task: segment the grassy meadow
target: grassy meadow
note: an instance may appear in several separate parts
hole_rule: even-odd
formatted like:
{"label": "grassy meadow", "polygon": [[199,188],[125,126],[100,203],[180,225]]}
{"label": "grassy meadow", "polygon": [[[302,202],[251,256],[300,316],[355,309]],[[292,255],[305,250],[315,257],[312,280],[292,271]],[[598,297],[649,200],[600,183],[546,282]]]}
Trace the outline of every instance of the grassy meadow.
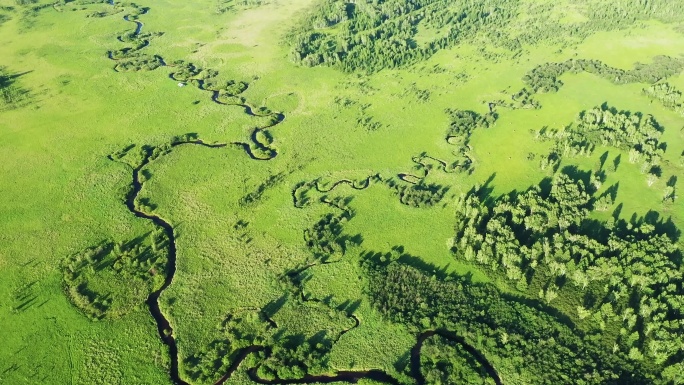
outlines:
{"label": "grassy meadow", "polygon": [[[458,156],[446,139],[450,121],[445,109],[471,110],[479,114],[489,113],[489,101],[506,98],[524,87],[523,76],[537,65],[574,59],[594,59],[627,71],[660,55],[682,58],[684,42],[681,25],[651,19],[623,29],[598,32],[570,44],[543,43],[524,47],[519,55],[481,44],[481,39],[448,47],[415,64],[373,72],[345,72],[330,66],[305,67],[289,60],[288,34],[317,6],[319,0],[197,1],[145,0],[142,32],[162,32],[139,52],[218,71],[217,79],[247,82],[241,105],[213,103],[211,92],[168,78],[175,68],[165,65],[150,71],[117,72],[107,52],[128,46],[116,37],[136,27],[122,17],[133,8],[122,3],[122,12],[96,18],[95,12],[111,12],[112,4],[79,2],[54,3],[0,0],[0,65],[12,76],[12,84],[24,91],[21,102],[0,104],[0,297],[0,384],[170,384],[171,356],[144,301],[132,306],[121,316],[91,320],[68,300],[61,266],[64,260],[104,241],[126,242],[155,230],[153,222],[137,217],[126,207],[134,166],[110,160],[108,156],[127,147],[161,146],[179,135],[193,134],[205,144],[227,144],[217,149],[191,143],[177,145],[139,169],[144,179],[135,204],[172,225],[177,250],[175,275],[158,302],[174,331],[182,380],[195,384],[214,384],[230,365],[224,362],[206,377],[197,374],[218,341],[250,334],[239,325],[228,331],[227,321],[250,313],[264,331],[224,354],[230,363],[246,345],[276,345],[281,341],[327,345],[325,362],[310,375],[331,375],[338,371],[383,370],[403,384],[415,384],[407,360],[420,328],[385,316],[367,295],[368,279],[362,263],[367,252],[387,253],[398,247],[435,274],[469,275],[475,283],[491,283],[504,294],[527,296],[494,271],[452,253],[457,198],[477,186],[487,185],[491,198],[526,189],[554,173],[538,166],[553,144],[535,139],[543,127],[565,129],[584,111],[602,105],[653,116],[663,129],[660,142],[666,143],[657,180],[651,186],[638,164],[629,163],[628,150],[599,144],[590,156],[563,157],[559,167],[574,166],[585,171],[595,170],[605,152],[609,163],[620,155],[620,165],[607,175],[596,195],[619,183],[617,197],[608,210],[589,214],[596,220],[642,218],[650,211],[684,229],[684,207],[680,198],[665,202],[662,194],[672,179],[678,196],[684,173],[684,117],[642,94],[645,83],[617,84],[590,73],[566,73],[559,77],[564,85],[557,92],[534,94],[541,109],[496,108],[497,121],[488,128],[476,128],[469,139],[472,172],[446,172],[434,166],[423,179],[447,189],[438,204],[416,207],[403,203],[393,185],[411,187],[397,175],[421,173],[412,158],[424,154],[450,163]],[[358,236],[326,259],[316,255],[303,234],[322,218],[346,215],[338,235]],[[254,129],[270,125],[268,117],[247,114],[244,105],[283,113],[284,120],[266,129],[278,156],[266,161],[254,160],[235,142],[250,142]],[[328,193],[311,189],[307,205],[295,206],[292,193],[300,183],[315,181],[330,186],[344,178],[357,181],[379,174],[364,190],[341,184]],[[259,351],[247,358],[226,383],[251,384],[248,364],[276,360]],[[418,45],[440,35],[439,31],[419,28]],[[580,325],[577,314],[560,300],[558,311]],[[583,20],[582,8],[556,15],[575,22]],[[684,72],[662,80],[684,90]],[[347,199],[343,210],[320,199]],[[367,377],[358,383],[376,383]]]}

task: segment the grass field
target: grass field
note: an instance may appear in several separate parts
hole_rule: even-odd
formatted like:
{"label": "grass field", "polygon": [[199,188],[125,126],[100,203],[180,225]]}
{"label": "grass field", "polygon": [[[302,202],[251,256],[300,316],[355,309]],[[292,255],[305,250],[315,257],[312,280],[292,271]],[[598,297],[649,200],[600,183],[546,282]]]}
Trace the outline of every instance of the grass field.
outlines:
{"label": "grass field", "polygon": [[[683,23],[647,19],[626,27],[593,32],[562,45],[555,41],[525,43],[517,54],[491,42],[484,32],[414,63],[373,72],[346,72],[334,67],[293,64],[288,36],[323,0],[207,1],[184,2],[159,0],[136,4],[150,9],[138,15],[144,33],[162,32],[136,53],[161,56],[165,64],[151,71],[117,72],[106,52],[132,46],[116,37],[137,27],[122,18],[138,7],[114,1],[122,11],[99,18],[93,14],[113,12],[113,4],[82,1],[50,3],[0,0],[0,64],[9,76],[17,101],[0,98],[0,297],[0,384],[170,384],[173,358],[143,300],[124,314],[92,321],[71,302],[64,282],[63,261],[103,241],[126,242],[158,229],[154,222],[134,215],[125,203],[131,191],[132,171],[140,165],[141,191],[133,198],[139,210],[172,225],[177,252],[172,283],[160,293],[159,308],[171,325],[177,346],[180,378],[191,384],[214,384],[248,345],[267,347],[248,356],[226,383],[252,383],[250,368],[306,365],[311,383],[338,372],[382,371],[402,384],[422,383],[411,373],[410,358],[417,337],[425,328],[387,316],[369,296],[365,253],[387,253],[398,248],[436,280],[448,275],[469,276],[475,284],[489,283],[504,295],[528,296],[500,273],[453,253],[457,199],[476,186],[486,185],[490,197],[523,191],[555,173],[538,165],[553,145],[534,138],[543,127],[565,129],[583,112],[604,103],[619,110],[653,116],[663,129],[659,141],[667,144],[659,164],[659,178],[650,185],[640,164],[629,163],[629,149],[599,144],[590,156],[563,157],[559,165],[595,171],[602,155],[623,160],[607,175],[596,195],[619,183],[617,198],[605,212],[592,211],[588,217],[599,220],[621,219],[640,218],[653,211],[679,229],[684,228],[684,208],[679,187],[684,177],[684,116],[641,93],[647,82],[620,84],[588,72],[560,74],[561,88],[556,92],[533,94],[541,109],[496,108],[496,122],[487,128],[477,127],[468,139],[472,161],[471,172],[446,172],[434,166],[422,180],[447,190],[436,204],[414,206],[402,201],[400,190],[414,185],[399,178],[402,173],[421,175],[413,158],[422,154],[450,163],[459,156],[445,139],[451,123],[447,109],[470,110],[482,115],[490,113],[489,101],[506,99],[526,86],[522,77],[536,66],[573,59],[593,59],[627,71],[662,54],[681,59],[684,49]],[[216,71],[219,82],[244,81],[247,85],[238,102],[214,103],[211,92],[192,83],[169,79],[177,59]],[[342,217],[332,241],[345,244],[323,258],[303,235],[325,216]],[[345,179],[359,181],[378,175],[365,189],[342,184],[325,193],[311,187],[306,205],[295,206],[294,191],[304,181],[329,186]],[[186,133],[202,141],[176,145],[144,165],[135,154],[145,146],[161,146]],[[560,4],[551,16],[571,25],[588,21],[587,6]],[[269,160],[255,160],[236,142],[254,145],[257,130],[278,154]],[[278,356],[277,348],[294,351],[305,343],[323,346],[323,358]],[[509,361],[499,373],[505,383],[533,383]],[[415,42],[420,47],[446,33],[419,25]],[[560,299],[555,311],[584,326],[569,305],[574,299]],[[259,320],[254,332],[247,321],[230,330],[226,323],[245,314]],[[684,91],[684,72],[660,80]],[[505,29],[513,34],[528,21],[523,11]],[[213,362],[208,352],[227,340],[231,347]],[[483,336],[473,345],[503,361]],[[650,358],[640,361],[654,373],[662,371],[662,362]],[[107,156],[134,145],[121,163]],[[671,183],[678,198],[665,202],[663,193]],[[343,210],[328,201],[335,198],[348,200]],[[526,1],[526,12],[548,2]],[[207,377],[196,375],[204,364]],[[369,376],[358,383],[377,383]],[[273,123],[274,112],[284,118]]]}

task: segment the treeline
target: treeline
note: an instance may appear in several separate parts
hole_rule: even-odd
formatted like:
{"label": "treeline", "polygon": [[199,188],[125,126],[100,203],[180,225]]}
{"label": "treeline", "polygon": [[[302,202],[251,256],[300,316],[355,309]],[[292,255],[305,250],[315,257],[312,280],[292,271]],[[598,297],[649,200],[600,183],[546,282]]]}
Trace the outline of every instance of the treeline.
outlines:
{"label": "treeline", "polygon": [[135,307],[143,303],[147,295],[162,286],[165,278],[168,255],[168,239],[162,229],[158,229],[145,236],[126,242],[106,242],[66,258],[61,265],[66,293],[71,302],[88,317],[92,319],[115,318],[125,314]]}
{"label": "treeline", "polygon": [[655,84],[661,80],[672,76],[681,73],[684,68],[684,59],[665,56],[655,56],[651,64],[636,64],[632,70],[625,70],[609,66],[599,60],[577,59],[570,59],[564,62],[556,63],[546,63],[538,66],[526,73],[522,79],[526,86],[516,93],[512,95],[510,100],[495,100],[490,102],[490,106],[499,106],[514,109],[538,109],[542,106],[533,96],[539,93],[550,93],[557,92],[564,84],[559,78],[566,73],[578,73],[585,72],[590,73],[605,79],[615,84],[646,83],[654,84],[648,88],[644,89],[644,93],[651,97],[660,101],[667,107],[677,111],[677,101],[679,97],[676,90],[669,85]]}
{"label": "treeline", "polygon": [[[549,305],[560,300],[564,311],[576,313],[575,318],[589,321],[588,328],[601,334],[604,341],[610,345],[613,352],[625,352],[633,362],[645,361],[658,365],[673,364],[684,351],[684,346],[675,341],[684,333],[684,284],[682,256],[677,244],[678,230],[672,230],[673,224],[644,219],[627,221],[614,219],[607,222],[600,222],[587,218],[598,198],[581,179],[575,179],[564,173],[557,173],[548,186],[546,182],[520,193],[512,193],[490,201],[483,201],[474,190],[458,201],[453,251],[458,258],[473,262],[501,275],[529,296],[537,296]],[[562,291],[572,293],[573,298],[559,297]],[[577,304],[574,309],[568,308],[569,304]]]}
{"label": "treeline", "polygon": [[600,338],[594,335],[583,335],[543,310],[503,295],[492,284],[475,284],[462,277],[430,274],[408,264],[396,261],[407,258],[394,251],[385,255],[367,254],[364,264],[367,272],[367,293],[373,305],[390,320],[421,330],[446,329],[462,337],[487,357],[502,378],[514,383],[537,384],[565,383],[588,384],[629,384],[640,385],[652,383],[653,376],[647,372],[641,363],[632,361],[619,351],[613,352],[600,342]]}
{"label": "treeline", "polygon": [[653,99],[657,100],[665,107],[684,116],[684,98],[681,92],[667,82],[654,84],[644,89],[643,90],[644,94]]}
{"label": "treeline", "polygon": [[604,104],[581,113],[573,124],[561,130],[549,129],[544,129],[538,133],[538,139],[555,141],[553,151],[541,163],[542,168],[558,165],[562,156],[591,155],[596,145],[610,146],[629,152],[629,163],[641,163],[640,169],[643,173],[647,173],[647,183],[651,186],[660,176],[660,165],[667,145],[659,140],[664,130],[651,115],[644,116],[639,113],[632,113],[625,111],[619,111]]}
{"label": "treeline", "polygon": [[[566,45],[570,42],[577,43],[594,32],[626,28],[641,20],[659,19],[668,22],[675,21],[672,16],[684,11],[683,5],[663,0],[658,0],[620,5],[620,13],[612,12],[613,6],[598,6],[592,2],[582,0],[586,20],[576,23],[560,23],[554,15],[555,9],[552,4],[529,4],[508,0],[490,0],[475,2],[458,2],[451,0],[416,0],[412,1],[390,0],[383,1],[367,0],[352,2],[337,0],[326,0],[315,8],[300,26],[289,34],[288,39],[291,46],[291,60],[306,66],[327,65],[346,71],[375,72],[385,68],[403,67],[427,59],[440,50],[468,41],[492,45],[513,52],[523,51],[523,45],[534,45],[545,43]],[[422,44],[416,43],[419,27],[440,32],[431,40]],[[527,15],[523,29],[519,27],[521,13]]]}
{"label": "treeline", "polygon": [[574,73],[587,72],[598,76],[617,84],[642,83],[654,83],[661,79],[670,77],[681,72],[684,67],[684,59],[665,56],[655,56],[651,64],[637,64],[633,70],[625,70],[609,66],[598,60],[572,59],[559,63],[548,63],[535,67],[524,76],[523,80],[528,88],[534,93],[557,92],[563,84],[559,77],[567,72]]}
{"label": "treeline", "polygon": [[[374,72],[384,68],[400,67],[426,59],[441,49],[453,46],[459,41],[473,36],[486,26],[502,24],[514,16],[515,3],[508,0],[490,0],[473,3],[456,3],[449,0],[421,0],[408,2],[397,0],[381,1],[367,1],[348,3],[337,0],[327,0],[315,10],[300,28],[290,34],[289,39],[292,46],[291,57],[293,61],[308,66],[324,64],[337,67],[345,71],[361,71]],[[436,29],[446,27],[448,32],[421,47],[414,40],[419,22]]]}

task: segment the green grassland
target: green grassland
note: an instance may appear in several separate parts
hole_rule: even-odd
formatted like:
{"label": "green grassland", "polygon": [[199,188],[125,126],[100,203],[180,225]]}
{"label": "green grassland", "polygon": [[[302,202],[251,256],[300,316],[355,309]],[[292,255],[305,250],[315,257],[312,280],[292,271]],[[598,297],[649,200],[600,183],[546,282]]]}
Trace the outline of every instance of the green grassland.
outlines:
{"label": "green grassland", "polygon": [[[684,99],[668,104],[643,90],[656,82],[684,91],[684,8],[676,2],[504,1],[341,2],[334,0],[225,0],[122,2],[0,0],[0,297],[0,384],[145,384],[284,383],[462,383],[683,384],[684,283],[680,234],[684,221],[680,188],[684,174]],[[600,107],[641,119],[636,134],[622,140],[606,139],[613,120],[581,125],[588,111]],[[537,234],[515,221],[518,198],[540,185],[537,202],[550,219]],[[563,236],[571,250],[508,264],[503,245],[515,238],[514,255]],[[564,71],[534,80],[525,77],[537,68],[579,59],[600,61],[606,66]],[[628,255],[644,256],[652,286],[628,285],[637,274],[621,264]],[[592,260],[569,240],[584,236],[606,246],[604,262]],[[556,151],[573,131],[590,152]],[[657,124],[647,140],[631,143],[650,115]],[[598,269],[597,265],[613,273],[583,285],[574,282]],[[566,204],[555,188],[580,196],[581,203]],[[492,258],[478,237],[496,239]],[[163,328],[152,302],[172,328]],[[559,186],[566,174],[574,184]]]}

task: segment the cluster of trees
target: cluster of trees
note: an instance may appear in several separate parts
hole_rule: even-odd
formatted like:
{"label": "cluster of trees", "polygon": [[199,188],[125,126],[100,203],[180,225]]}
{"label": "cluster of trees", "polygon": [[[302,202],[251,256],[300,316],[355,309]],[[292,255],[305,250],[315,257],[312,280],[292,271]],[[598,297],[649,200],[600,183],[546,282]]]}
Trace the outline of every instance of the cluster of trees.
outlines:
{"label": "cluster of trees", "polygon": [[267,357],[258,367],[256,373],[259,378],[266,380],[291,380],[300,379],[309,374],[313,374],[324,373],[329,370],[329,352],[332,346],[332,342],[325,339],[321,341],[298,341],[300,338],[290,338],[289,341],[282,342],[273,346],[270,351]]}
{"label": "cluster of trees", "polygon": [[109,56],[114,60],[119,60],[113,69],[118,72],[152,71],[164,65],[163,59],[157,55],[151,55],[143,54],[133,51],[129,51],[121,57]]}
{"label": "cluster of trees", "polygon": [[667,202],[672,203],[677,199],[677,191],[675,187],[676,185],[677,179],[675,176],[671,176],[669,180],[667,181],[663,196],[663,202]]}
{"label": "cluster of trees", "polygon": [[495,112],[491,112],[482,115],[470,110],[447,109],[446,112],[450,119],[449,127],[446,138],[447,142],[454,145],[467,145],[473,130],[481,128],[487,128],[494,124],[498,116]]}
{"label": "cluster of trees", "polygon": [[405,205],[418,208],[423,207],[430,207],[440,203],[448,191],[450,187],[432,183],[428,183],[423,180],[421,180],[416,183],[399,183],[392,179],[385,180],[387,186],[393,190],[399,197],[401,203]]}
{"label": "cluster of trees", "polygon": [[[323,64],[337,67],[346,71],[362,70],[370,72],[412,64],[429,57],[439,50],[449,47],[482,31],[484,26],[501,25],[514,16],[515,2],[504,0],[489,0],[481,2],[459,3],[448,0],[422,0],[407,2],[398,0],[380,1],[363,1],[351,3],[334,0],[327,0],[315,10],[299,29],[291,33],[289,39],[292,46],[291,59],[308,67]],[[414,40],[419,23],[434,29],[446,28],[447,32],[420,47]]]}
{"label": "cluster of trees", "polygon": [[66,293],[71,302],[86,315],[92,319],[114,318],[125,314],[134,307],[143,303],[146,296],[163,285],[168,257],[168,239],[162,229],[158,229],[146,236],[127,242],[106,242],[66,258],[61,265]]}
{"label": "cluster of trees", "polygon": [[[174,68],[174,72],[169,75],[173,80],[181,82],[186,82],[195,86],[203,90],[214,92],[214,100],[226,104],[242,104],[244,100],[236,97],[248,88],[248,83],[234,80],[222,81],[218,79],[218,71],[211,69],[204,69],[196,66],[195,64],[181,60],[176,60],[169,65]],[[271,111],[266,111],[267,114]]]}
{"label": "cluster of trees", "polygon": [[368,131],[376,131],[384,126],[377,120],[373,116],[367,115],[366,110],[361,110],[361,114],[357,118],[356,125],[365,129]]}
{"label": "cluster of trees", "polygon": [[[291,56],[292,60],[307,66],[324,65],[333,66],[346,71],[362,71],[371,72],[413,64],[430,57],[439,50],[451,47],[460,42],[478,40],[478,44],[489,44],[514,52],[523,51],[523,45],[534,45],[546,42],[554,44],[566,44],[580,41],[592,33],[599,31],[619,29],[632,24],[624,20],[648,20],[656,18],[670,21],[677,10],[681,11],[683,7],[659,0],[621,6],[621,13],[606,12],[606,6],[598,6],[589,0],[583,5],[586,20],[576,23],[560,23],[553,15],[555,10],[552,4],[525,4],[509,0],[489,0],[477,2],[458,2],[451,0],[417,0],[408,2],[397,0],[367,0],[351,2],[339,0],[326,0],[313,10],[300,27],[291,32],[288,38],[292,47]],[[415,43],[419,28],[439,31],[431,40],[422,44]],[[520,14],[526,14],[524,29],[519,26]]]}
{"label": "cluster of trees", "polygon": [[264,316],[263,312],[255,311],[243,311],[238,313],[230,315],[217,326],[217,333],[221,337],[212,341],[209,345],[193,354],[185,359],[183,367],[187,377],[194,381],[200,381],[204,383],[214,383],[222,374],[227,373],[228,369],[235,361],[241,350],[254,346],[266,345],[268,332],[271,326]]}
{"label": "cluster of trees", "polygon": [[[11,18],[8,14],[2,13],[0,13],[0,26],[11,19]],[[1,7],[0,5],[0,12],[7,11],[11,12],[13,10],[12,7]]]}
{"label": "cluster of trees", "polygon": [[540,103],[533,98],[533,94],[527,88],[523,88],[523,89],[516,93],[511,96],[511,101],[497,100],[490,102],[492,106],[497,106],[504,107],[512,109],[540,109],[541,107]]}
{"label": "cluster of trees", "polygon": [[610,8],[604,4],[589,0],[582,0],[587,8],[587,14],[590,18],[607,26],[614,26],[618,28],[625,28],[632,25],[639,20],[659,20],[666,23],[675,23],[680,21],[679,17],[684,11],[684,4],[667,0],[655,0],[632,2],[621,2],[611,3]]}
{"label": "cluster of trees", "polygon": [[[592,316],[592,325],[603,333],[607,328],[618,332],[604,334],[613,345],[610,349],[627,353],[633,361],[645,360],[660,365],[684,353],[684,347],[678,339],[684,332],[684,284],[682,256],[676,242],[677,231],[667,231],[667,225],[651,220],[615,220],[599,222],[587,218],[596,200],[582,180],[576,180],[564,173],[557,173],[546,190],[543,183],[520,193],[503,196],[486,203],[474,191],[458,200],[456,230],[453,251],[460,258],[477,263],[505,277],[530,296],[537,295],[547,303],[552,303],[568,283],[577,297],[586,299],[578,302],[576,310],[579,320]],[[587,302],[591,296],[600,297]]]}
{"label": "cluster of trees", "polygon": [[418,88],[415,82],[405,89],[405,91],[400,95],[405,97],[407,96],[411,96],[417,100],[418,102],[423,103],[430,101],[431,95],[431,91],[428,89],[424,89]]}
{"label": "cluster of trees", "polygon": [[445,338],[439,335],[434,335],[424,341],[420,354],[421,371],[426,384],[441,385],[459,385],[463,384],[474,385],[495,385],[494,381],[478,361],[459,344],[451,340]]}
{"label": "cluster of trees", "polygon": [[311,227],[304,231],[304,241],[315,259],[325,261],[334,256],[340,256],[344,254],[348,241],[347,237],[342,236],[342,225],[353,216],[352,211],[348,209],[337,215],[330,213],[325,215]]}
{"label": "cluster of trees", "polygon": [[660,175],[660,164],[666,148],[666,144],[658,141],[664,130],[651,115],[644,116],[639,113],[632,113],[625,111],[619,111],[604,104],[581,113],[573,125],[566,127],[562,130],[551,130],[545,129],[539,132],[538,136],[545,140],[551,140],[555,142],[553,151],[546,159],[542,160],[542,168],[550,162],[557,164],[562,156],[591,155],[596,145],[611,146],[622,150],[629,151],[629,163],[641,163],[641,171],[648,174],[647,181],[650,186]]}
{"label": "cluster of trees", "polygon": [[475,129],[488,128],[496,122],[498,115],[492,110],[485,114],[479,114],[473,111],[453,109],[447,109],[446,112],[450,119],[449,127],[446,136],[446,140],[450,145],[458,147],[452,152],[457,155],[457,159],[448,167],[451,169],[472,172],[472,163],[473,163],[469,141],[472,134]]}
{"label": "cluster of trees", "polygon": [[663,82],[654,84],[642,90],[644,93],[651,98],[659,101],[664,106],[684,116],[684,98],[681,92],[667,82]]}
{"label": "cluster of trees", "polygon": [[373,305],[392,321],[410,326],[418,330],[446,329],[462,337],[471,345],[483,352],[502,378],[514,383],[537,384],[563,383],[590,384],[641,384],[651,383],[656,374],[649,373],[640,362],[631,360],[621,351],[614,352],[603,344],[599,335],[581,333],[537,306],[529,305],[499,292],[495,286],[490,284],[476,284],[464,277],[429,273],[411,265],[418,262],[394,252],[382,258],[387,262],[380,262],[375,254],[369,253],[364,262],[368,280],[366,291]]}
{"label": "cluster of trees", "polygon": [[229,11],[236,11],[254,8],[271,2],[268,0],[223,0],[218,2],[216,10],[216,14],[222,14]]}
{"label": "cluster of trees", "polygon": [[257,186],[255,190],[245,195],[240,199],[239,203],[244,206],[247,206],[255,203],[261,200],[262,197],[265,192],[283,182],[285,178],[285,174],[282,172],[270,175],[261,183]]}
{"label": "cluster of trees", "polygon": [[633,70],[625,70],[609,66],[598,60],[572,59],[559,63],[546,63],[536,67],[523,76],[523,80],[532,93],[556,92],[563,84],[559,77],[567,72],[575,73],[586,72],[596,75],[617,84],[640,83],[654,83],[661,79],[680,73],[684,67],[684,59],[665,56],[656,56],[651,64],[637,64]]}

